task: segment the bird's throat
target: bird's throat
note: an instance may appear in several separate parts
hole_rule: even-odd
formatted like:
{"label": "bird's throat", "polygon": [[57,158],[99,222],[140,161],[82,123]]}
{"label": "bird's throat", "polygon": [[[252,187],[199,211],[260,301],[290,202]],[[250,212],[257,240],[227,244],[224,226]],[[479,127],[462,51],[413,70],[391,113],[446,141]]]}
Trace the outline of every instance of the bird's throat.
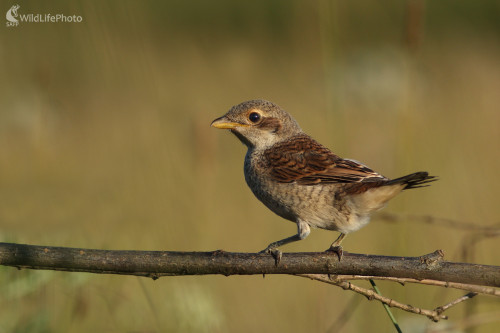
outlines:
{"label": "bird's throat", "polygon": [[231,129],[230,131],[244,144],[249,148],[252,148],[254,145],[244,136],[235,129]]}

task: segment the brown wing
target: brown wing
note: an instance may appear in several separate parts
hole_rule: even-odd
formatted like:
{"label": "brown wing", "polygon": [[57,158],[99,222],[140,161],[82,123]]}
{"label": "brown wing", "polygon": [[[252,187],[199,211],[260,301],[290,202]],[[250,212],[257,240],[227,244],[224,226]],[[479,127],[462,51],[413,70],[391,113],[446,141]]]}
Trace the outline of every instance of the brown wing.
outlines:
{"label": "brown wing", "polygon": [[378,182],[388,180],[386,178],[367,167],[357,162],[341,158],[308,136],[302,135],[290,140],[276,145],[266,150],[264,155],[271,169],[270,174],[276,181],[284,183],[296,182],[305,185],[312,185],[320,183],[343,183]]}

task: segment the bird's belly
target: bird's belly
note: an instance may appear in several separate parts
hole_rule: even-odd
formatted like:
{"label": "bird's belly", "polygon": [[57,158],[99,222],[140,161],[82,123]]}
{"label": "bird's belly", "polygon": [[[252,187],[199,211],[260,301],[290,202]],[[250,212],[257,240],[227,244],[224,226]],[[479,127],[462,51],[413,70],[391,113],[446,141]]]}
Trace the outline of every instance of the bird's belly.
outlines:
{"label": "bird's belly", "polygon": [[340,189],[338,184],[316,186],[300,185],[296,183],[284,183],[270,182],[258,178],[248,177],[247,182],[256,197],[262,202],[271,210],[278,215],[293,222],[304,221],[312,227],[331,230],[336,230],[344,233],[348,233],[356,230],[368,222],[368,219],[360,218],[354,214],[351,214],[351,207],[348,202],[335,196],[336,192]]}

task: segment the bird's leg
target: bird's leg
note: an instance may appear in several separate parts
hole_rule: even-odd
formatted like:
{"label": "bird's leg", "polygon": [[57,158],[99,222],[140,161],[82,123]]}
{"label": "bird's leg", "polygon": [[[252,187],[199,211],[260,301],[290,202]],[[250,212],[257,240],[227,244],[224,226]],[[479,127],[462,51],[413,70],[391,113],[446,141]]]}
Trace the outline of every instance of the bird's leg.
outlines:
{"label": "bird's leg", "polygon": [[275,259],[277,265],[281,259],[282,253],[278,248],[289,243],[301,240],[307,237],[310,232],[310,228],[308,224],[304,222],[300,221],[297,224],[298,229],[298,233],[294,235],[281,240],[279,240],[270,244],[263,250],[258,253],[270,253]]}
{"label": "bird's leg", "polygon": [[342,233],[340,233],[339,237],[331,244],[330,248],[325,251],[327,251],[336,253],[339,259],[339,262],[342,258],[343,254],[343,249],[341,245],[340,245],[343,239],[345,238],[346,234]]}

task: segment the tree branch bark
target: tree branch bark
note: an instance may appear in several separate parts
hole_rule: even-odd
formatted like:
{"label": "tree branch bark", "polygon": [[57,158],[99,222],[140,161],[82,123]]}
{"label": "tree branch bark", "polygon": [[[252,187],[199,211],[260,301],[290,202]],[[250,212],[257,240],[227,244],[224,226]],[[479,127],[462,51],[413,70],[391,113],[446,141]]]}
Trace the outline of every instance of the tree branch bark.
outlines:
{"label": "tree branch bark", "polygon": [[357,254],[344,252],[343,260],[339,262],[336,254],[327,252],[313,253],[284,253],[278,266],[271,255],[254,253],[235,253],[219,250],[211,252],[138,251],[103,250],[42,246],[8,243],[0,243],[0,265],[31,269],[35,269],[143,276],[155,279],[162,276],[219,274],[226,275],[279,274],[320,274],[343,275],[362,275],[433,280],[500,287],[500,266],[494,266],[443,261],[443,252],[439,250],[421,257],[399,257]]}

